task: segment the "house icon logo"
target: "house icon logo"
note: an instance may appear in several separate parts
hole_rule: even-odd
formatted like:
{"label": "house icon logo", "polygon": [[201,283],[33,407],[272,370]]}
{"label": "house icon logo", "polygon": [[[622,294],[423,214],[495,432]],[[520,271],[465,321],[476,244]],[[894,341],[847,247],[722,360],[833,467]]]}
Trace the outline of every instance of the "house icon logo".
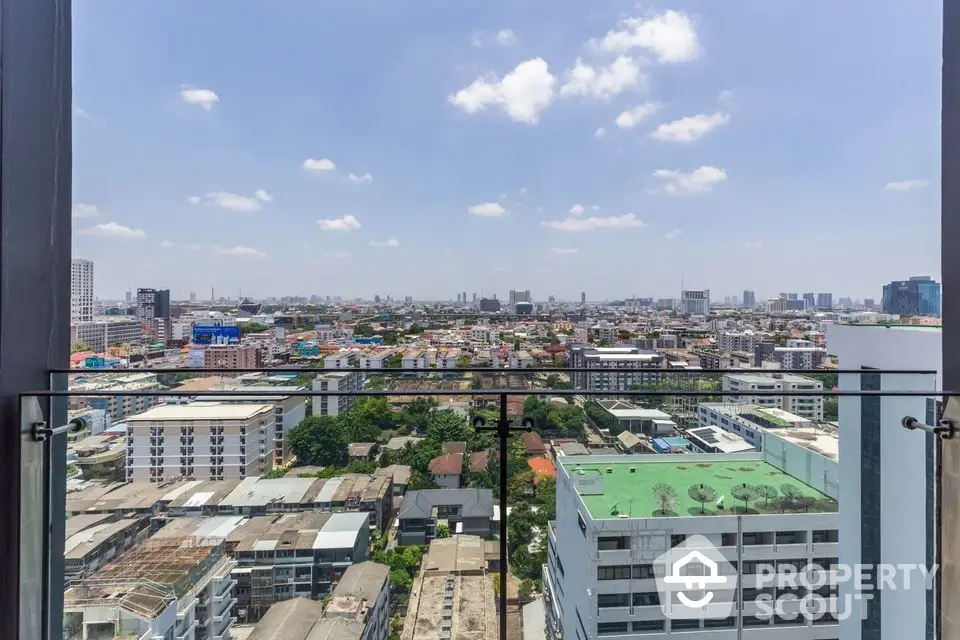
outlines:
{"label": "house icon logo", "polygon": [[660,598],[660,605],[664,615],[671,619],[721,619],[729,617],[735,609],[737,578],[735,568],[708,539],[700,535],[693,535],[657,558],[654,563],[656,580]]}

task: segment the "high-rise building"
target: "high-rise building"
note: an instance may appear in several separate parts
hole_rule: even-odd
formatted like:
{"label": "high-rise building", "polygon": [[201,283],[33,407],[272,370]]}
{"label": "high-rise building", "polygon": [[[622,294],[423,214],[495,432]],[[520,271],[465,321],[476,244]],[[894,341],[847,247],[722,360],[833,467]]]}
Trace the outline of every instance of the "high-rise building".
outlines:
{"label": "high-rise building", "polygon": [[865,298],[863,303],[865,308],[868,309],[873,309],[875,306],[875,300],[872,298]]}
{"label": "high-rise building", "polygon": [[710,308],[710,290],[683,290],[681,293],[681,300],[680,313],[688,315],[708,315]]}
{"label": "high-rise building", "polygon": [[158,290],[150,288],[137,288],[137,318],[142,321],[160,318],[170,318],[170,294],[169,290]]}
{"label": "high-rise building", "polygon": [[833,302],[832,293],[818,293],[817,296],[816,307],[821,310],[832,310],[833,306]]}
{"label": "high-rise building", "polygon": [[517,309],[517,303],[523,302],[532,304],[532,298],[530,290],[510,290],[509,295],[510,312],[516,313]]}
{"label": "high-rise building", "polygon": [[905,316],[926,316],[941,317],[941,285],[928,276],[915,276],[906,281],[894,281],[883,287],[882,308],[883,312]]}
{"label": "high-rise building", "polygon": [[742,305],[746,308],[755,308],[756,304],[755,292],[750,290],[744,290],[743,295],[743,300]]}
{"label": "high-rise building", "polygon": [[[593,347],[586,345],[574,345],[569,349],[571,369],[597,369],[596,373],[580,372],[572,374],[572,382],[575,389],[609,391],[625,391],[637,384],[655,383],[660,381],[664,357],[656,352],[632,347]],[[642,369],[651,371],[623,372],[619,369]]]}
{"label": "high-rise building", "polygon": [[71,266],[71,323],[92,322],[94,315],[94,266],[93,261],[79,258],[73,258]]}
{"label": "high-rise building", "polygon": [[[852,580],[840,583],[840,601],[851,598],[855,583],[877,584],[877,565],[900,566],[908,562],[929,567],[937,563],[938,532],[934,491],[938,463],[936,437],[918,430],[912,431],[898,427],[907,415],[929,424],[937,424],[937,403],[934,397],[892,395],[888,396],[843,396],[838,399],[839,453],[844,462],[840,469],[840,565],[865,567],[862,582]],[[935,391],[942,369],[942,332],[931,328],[827,325],[827,348],[837,356],[840,369],[864,369],[863,373],[839,375],[838,386],[841,391]],[[855,640],[874,638],[928,638],[937,616],[938,593],[916,585],[904,589],[898,580],[895,594],[885,589],[873,591],[866,620],[857,615],[840,621],[840,638]],[[889,374],[869,371],[888,369],[931,371],[936,373]]]}
{"label": "high-rise building", "polygon": [[803,299],[806,304],[806,308],[811,309],[816,308],[816,294],[811,292],[803,294]]}
{"label": "high-rise building", "polygon": [[586,294],[585,292],[581,292],[581,304],[584,305],[585,305],[586,301]]}
{"label": "high-rise building", "polygon": [[464,290],[462,293],[462,302],[465,303],[467,302],[467,294]]}
{"label": "high-rise building", "polygon": [[192,292],[189,295],[189,300],[191,303],[195,303],[196,301],[196,293]]}

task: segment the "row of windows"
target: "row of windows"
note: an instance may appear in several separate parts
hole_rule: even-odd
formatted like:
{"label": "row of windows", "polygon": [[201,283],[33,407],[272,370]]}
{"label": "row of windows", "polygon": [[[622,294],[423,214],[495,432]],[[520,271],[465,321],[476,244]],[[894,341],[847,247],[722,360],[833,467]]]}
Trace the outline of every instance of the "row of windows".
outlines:
{"label": "row of windows", "polygon": [[[805,544],[808,540],[808,532],[804,530],[787,531],[747,532],[742,533],[742,542],[744,546],[795,544]],[[616,536],[601,536],[597,538],[597,551],[629,550],[631,540],[630,536],[620,535]],[[809,539],[814,544],[838,542],[838,530],[815,530],[810,533]],[[721,546],[728,547],[737,546],[737,533],[723,533],[721,537]],[[672,534],[670,540],[671,547],[675,547],[685,541],[688,536],[684,534]],[[578,515],[578,522],[585,533],[586,525],[582,518]]]}
{"label": "row of windows", "polygon": [[[661,620],[642,620],[644,621],[622,622],[605,622],[597,624],[597,635],[601,636],[626,634],[631,631],[635,633],[652,633],[665,631],[667,621]],[[701,629],[701,622],[704,629],[737,628],[737,616],[732,616],[722,619],[697,619],[683,620],[677,619],[669,621],[670,627],[672,631]],[[797,615],[792,618],[784,617],[778,615],[771,618],[761,618],[753,616],[743,616],[742,621],[744,627],[761,626],[776,625],[797,626],[806,624],[806,617]],[[827,624],[837,624],[839,620],[832,614],[828,614],[813,621],[814,625]]]}
{"label": "row of windows", "polygon": [[[808,565],[815,565],[826,571],[838,564],[838,557],[825,557],[823,558],[814,558],[812,562],[805,559],[787,559],[774,562],[770,561],[743,561],[739,574],[752,575],[757,574],[761,566],[765,568],[770,565],[774,565],[779,573],[802,572]],[[653,564],[640,564],[636,565],[619,565],[597,566],[597,580],[624,580],[631,579],[638,580],[655,578],[654,568]]]}

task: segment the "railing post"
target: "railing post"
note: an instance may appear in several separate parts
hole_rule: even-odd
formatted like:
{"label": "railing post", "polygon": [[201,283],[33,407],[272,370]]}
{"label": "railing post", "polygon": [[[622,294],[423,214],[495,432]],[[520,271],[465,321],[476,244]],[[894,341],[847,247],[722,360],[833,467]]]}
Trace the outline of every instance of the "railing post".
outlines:
{"label": "railing post", "polygon": [[510,425],[508,415],[508,396],[504,393],[499,396],[499,417],[497,427],[500,448],[499,453],[500,472],[499,477],[500,527],[500,564],[499,568],[500,582],[500,590],[499,597],[500,609],[499,614],[500,640],[507,640],[507,581],[508,577],[507,558],[508,554],[507,539],[507,523],[508,451],[510,431]]}

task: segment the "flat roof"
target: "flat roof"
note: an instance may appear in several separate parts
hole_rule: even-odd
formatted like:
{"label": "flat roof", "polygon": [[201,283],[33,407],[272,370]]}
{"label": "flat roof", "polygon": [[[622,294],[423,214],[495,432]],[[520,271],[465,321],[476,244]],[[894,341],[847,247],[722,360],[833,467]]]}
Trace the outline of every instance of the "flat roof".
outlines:
{"label": "flat roof", "polygon": [[790,427],[772,430],[764,428],[765,437],[775,436],[797,445],[815,452],[833,460],[839,460],[839,437],[836,431],[815,427]]}
{"label": "flat roof", "polygon": [[[816,500],[806,511],[813,513],[836,512],[836,501],[760,459],[758,454],[693,454],[687,454],[677,459],[672,456],[630,456],[628,461],[619,461],[618,457],[602,458],[595,456],[561,459],[561,465],[576,485],[579,479],[593,487],[581,485],[577,492],[594,520],[616,519],[620,513],[636,518],[679,516],[736,515],[742,512],[743,502],[735,499],[731,492],[740,484],[773,486],[781,496],[780,487],[791,484],[799,494]],[[706,505],[705,513],[701,514],[701,505],[688,496],[688,488],[698,484],[708,485],[716,491],[718,498],[723,497],[725,510],[718,510],[715,503]],[[676,492],[677,507],[670,513],[660,514],[661,505],[653,493],[654,486],[661,483],[668,485]],[[749,513],[781,513],[775,500],[759,500],[749,504]]]}
{"label": "flat roof", "polygon": [[127,423],[139,422],[158,421],[203,420],[246,420],[262,412],[268,412],[272,415],[275,409],[272,404],[252,404],[230,403],[223,404],[204,402],[206,403],[193,403],[185,405],[175,405],[171,404],[159,405],[139,414],[127,417]]}

